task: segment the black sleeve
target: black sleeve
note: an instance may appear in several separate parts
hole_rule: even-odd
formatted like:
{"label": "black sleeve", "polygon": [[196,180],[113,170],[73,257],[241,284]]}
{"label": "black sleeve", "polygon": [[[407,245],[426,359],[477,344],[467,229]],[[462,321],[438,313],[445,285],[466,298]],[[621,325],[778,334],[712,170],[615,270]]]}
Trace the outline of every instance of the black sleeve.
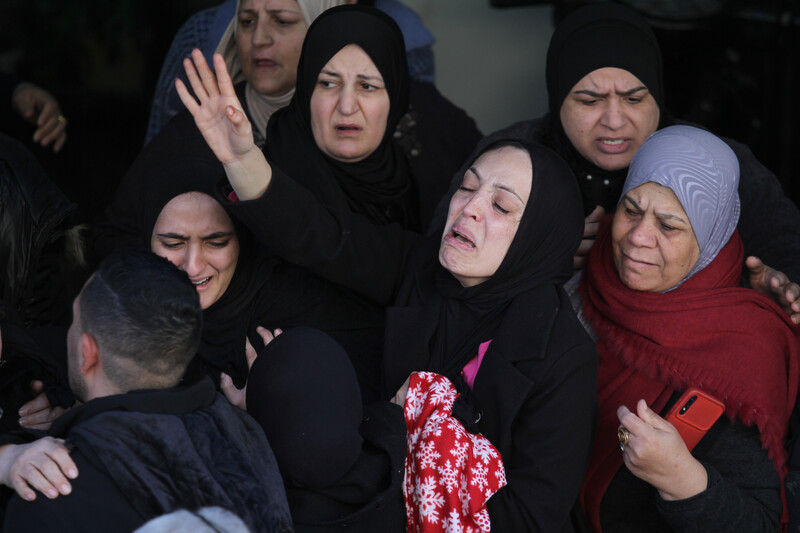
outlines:
{"label": "black sleeve", "polygon": [[[596,384],[597,376],[596,351],[593,344],[582,344],[563,354],[549,371],[537,381],[540,386],[527,398],[512,428],[512,451],[503,457],[508,484],[491,498],[487,504],[493,531],[558,532],[568,527],[571,511],[576,501],[586,470],[596,422],[597,402]],[[577,367],[575,361],[586,361]]]}
{"label": "black sleeve", "polygon": [[145,519],[138,514],[126,499],[113,480],[104,472],[97,469],[76,449],[71,454],[79,471],[79,476],[71,482],[72,486],[71,494],[51,500],[39,493],[33,502],[23,501],[16,493],[11,499],[6,510],[3,530],[10,533],[39,532],[68,532],[83,533],[117,531],[132,531],[144,523]]}
{"label": "black sleeve", "polygon": [[762,448],[757,430],[738,424],[732,424],[726,419],[721,419],[691,453],[706,467],[708,475],[708,485],[706,490],[692,497],[675,501],[666,501],[657,496],[657,507],[662,516],[675,531],[686,533],[712,531],[741,532],[764,531],[778,531],[782,508],[780,493],[780,480],[766,451]]}
{"label": "black sleeve", "polygon": [[740,163],[740,176],[739,193],[741,205],[741,213],[738,226],[743,242],[746,256],[753,255],[758,257],[767,265],[785,273],[791,281],[800,283],[800,212],[794,204],[784,193],[776,176],[757,160],[748,147],[731,139],[724,139],[735,152]]}
{"label": "black sleeve", "polygon": [[274,167],[272,179],[268,189],[260,198],[247,201],[232,202],[226,197],[219,198],[222,203],[254,233],[256,237],[287,262],[301,266],[326,279],[349,288],[384,306],[392,303],[395,292],[402,280],[409,253],[419,239],[419,234],[403,230],[399,224],[376,225],[363,216],[344,210],[334,210],[320,203],[312,193]]}

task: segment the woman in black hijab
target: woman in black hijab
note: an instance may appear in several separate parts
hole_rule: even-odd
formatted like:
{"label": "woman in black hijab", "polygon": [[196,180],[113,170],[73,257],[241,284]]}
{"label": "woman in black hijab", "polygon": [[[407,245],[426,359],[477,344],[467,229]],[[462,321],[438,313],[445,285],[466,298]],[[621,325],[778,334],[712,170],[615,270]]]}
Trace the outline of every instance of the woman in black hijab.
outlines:
{"label": "woman in black hijab", "polygon": [[[141,183],[134,189],[140,193],[129,199],[140,204],[139,229],[142,244],[176,263],[190,275],[198,286],[204,313],[203,335],[198,355],[191,363],[184,379],[193,380],[208,374],[218,383],[221,371],[230,376],[235,386],[241,388],[246,382],[249,370],[245,350],[245,338],[249,339],[253,346],[264,345],[256,329],[260,325],[270,330],[301,325],[310,325],[331,333],[345,346],[352,349],[352,341],[362,334],[374,335],[380,331],[376,310],[351,297],[347,292],[298,268],[267,257],[258,250],[249,232],[224,212],[214,196],[217,180],[198,181],[197,176],[213,174],[206,169],[194,173],[199,167],[219,165],[214,158],[179,153],[164,161],[146,182]],[[187,250],[192,239],[202,241],[200,246],[215,252],[238,245],[233,266],[223,269],[212,259],[207,268],[197,267],[196,275],[185,262],[205,260],[173,257],[175,250]],[[200,195],[204,200],[202,212],[192,213],[193,218],[175,215],[165,221],[161,216],[168,204],[187,193]],[[221,210],[222,225],[199,226],[207,231],[189,235],[185,229],[199,220],[201,225],[214,218],[214,210]],[[226,235],[225,219],[232,225],[234,235]],[[208,293],[216,293],[216,299],[203,300]],[[157,224],[160,229],[158,235],[153,235]],[[224,270],[231,271],[232,275],[226,276]],[[219,291],[213,286],[221,282]]]}
{"label": "woman in black hijab", "polygon": [[250,379],[259,386],[247,387],[247,410],[262,426],[273,450],[283,477],[296,533],[332,531],[349,532],[405,532],[405,511],[401,489],[406,448],[406,433],[402,410],[387,401],[362,407],[358,383],[347,355],[331,336],[310,328],[295,328],[278,336],[264,348],[252,367]]}
{"label": "woman in black hijab", "polygon": [[[585,472],[596,413],[596,349],[573,314],[561,285],[572,273],[572,258],[580,240],[582,227],[580,195],[568,168],[556,154],[539,144],[498,141],[470,163],[459,188],[451,200],[448,219],[439,237],[428,238],[412,260],[412,275],[407,276],[397,298],[397,305],[388,310],[384,358],[386,394],[393,394],[412,371],[428,370],[443,374],[455,383],[462,396],[453,411],[471,431],[482,433],[500,450],[509,484],[487,501],[493,531],[572,531],[569,516]],[[525,179],[533,181],[517,227],[505,253],[493,249],[497,270],[483,270],[473,256],[503,237],[488,238],[492,222],[514,214],[515,199],[501,196],[513,181],[511,156],[530,160]]]}
{"label": "woman in black hijab", "polygon": [[[393,127],[406,110],[408,82],[401,34],[393,21],[380,11],[357,4],[328,9],[309,28],[301,57],[297,88],[291,106],[272,117],[267,138],[271,144],[263,155],[254,144],[251,125],[242,111],[221,56],[215,56],[216,80],[198,50],[192,53],[196,69],[187,61],[187,72],[197,99],[192,96],[181,82],[176,82],[180,95],[218,159],[222,162],[237,199],[221,198],[226,207],[281,258],[298,264],[327,279],[373,297],[379,304],[388,305],[393,300],[391,291],[376,294],[372,287],[386,286],[382,280],[403,275],[406,253],[419,239],[419,233],[447,186],[448,176],[413,176],[403,155],[392,139]],[[384,126],[367,134],[373,105],[366,105],[367,96],[351,97],[362,91],[386,99],[379,121]],[[342,93],[331,116],[315,116],[316,98],[328,99],[328,89]],[[353,58],[353,50],[368,60],[354,67],[334,65],[342,57]],[[344,99],[360,97],[358,112],[342,110]],[[342,148],[350,138],[356,146],[365,139],[355,156]]]}
{"label": "woman in black hijab", "polygon": [[[297,85],[290,105],[275,113],[268,124],[266,154],[270,162],[313,192],[321,202],[338,209],[347,209],[364,216],[376,224],[398,223],[406,229],[421,231],[418,187],[402,149],[393,139],[393,133],[408,108],[409,80],[403,37],[396,23],[387,15],[377,10],[356,6],[341,9],[331,9],[323,13],[309,29],[304,42],[298,67]],[[320,73],[334,56],[348,45],[358,46],[366,53],[381,75],[389,104],[385,127],[377,147],[364,158],[356,162],[330,155],[325,136],[314,131],[311,101],[321,79]]]}

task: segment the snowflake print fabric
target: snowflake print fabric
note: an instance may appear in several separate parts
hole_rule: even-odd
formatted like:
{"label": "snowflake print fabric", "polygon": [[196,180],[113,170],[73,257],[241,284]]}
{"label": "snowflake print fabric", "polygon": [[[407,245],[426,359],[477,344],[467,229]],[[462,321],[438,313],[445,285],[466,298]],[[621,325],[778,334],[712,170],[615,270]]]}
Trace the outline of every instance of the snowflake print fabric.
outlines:
{"label": "snowflake print fabric", "polygon": [[499,452],[483,435],[469,433],[458,420],[451,416],[453,404],[459,395],[453,385],[446,377],[430,372],[412,373],[404,409],[408,432],[408,442],[403,489],[407,516],[407,530],[412,532],[473,533],[490,531],[490,521],[486,505],[490,497],[506,484],[505,472]]}

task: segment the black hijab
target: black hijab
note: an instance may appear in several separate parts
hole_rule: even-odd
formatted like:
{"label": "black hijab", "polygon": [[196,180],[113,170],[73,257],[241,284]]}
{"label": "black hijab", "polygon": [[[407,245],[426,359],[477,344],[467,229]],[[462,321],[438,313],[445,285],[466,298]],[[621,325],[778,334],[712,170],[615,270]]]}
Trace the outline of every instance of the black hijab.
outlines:
{"label": "black hijab", "polygon": [[[387,326],[386,361],[405,356],[396,349],[404,345],[398,337],[423,335],[429,352],[428,370],[444,374],[452,380],[458,377],[461,370],[476,354],[480,344],[492,338],[508,307],[517,298],[540,287],[562,285],[573,273],[573,257],[582,236],[583,228],[580,194],[570,169],[558,155],[543,145],[507,139],[500,140],[484,149],[473,161],[489,151],[506,145],[517,146],[530,154],[533,169],[531,191],[516,233],[502,262],[491,279],[472,287],[463,287],[438,261],[438,250],[444,228],[427,241],[427,264],[402,287],[398,303],[407,308],[390,308]],[[393,328],[393,316],[399,318]],[[387,383],[390,390],[395,384]]]}
{"label": "black hijab", "polygon": [[265,431],[287,484],[314,489],[331,485],[351,468],[361,454],[362,440],[359,429],[362,419],[362,404],[355,372],[346,353],[331,337],[316,329],[301,327],[286,331],[265,347],[253,366],[251,376],[252,385],[247,392],[248,412],[256,419]]}
{"label": "black hijab", "polygon": [[[561,106],[575,84],[588,74],[600,68],[613,67],[627,70],[645,84],[658,105],[660,118],[658,130],[674,122],[665,110],[661,52],[655,35],[643,16],[631,8],[611,2],[600,2],[574,10],[559,23],[551,39],[547,52],[546,77],[548,93],[549,113],[547,117],[545,143],[565,158],[581,182],[585,210],[587,214],[599,203],[607,208],[615,206],[628,168],[609,171],[596,166],[581,155],[567,138],[560,120]],[[594,176],[590,182],[583,180],[586,175]],[[610,181],[613,187],[603,182]]]}
{"label": "black hijab", "polygon": [[[272,115],[267,128],[266,154],[270,162],[312,191],[322,203],[338,209],[347,209],[366,216],[376,224],[400,223],[406,229],[420,230],[417,195],[408,163],[402,150],[393,140],[393,133],[400,119],[407,112],[409,97],[409,79],[403,37],[396,23],[387,15],[376,9],[359,5],[344,5],[326,10],[309,26],[299,59],[295,93],[289,105]],[[320,72],[330,59],[348,44],[358,45],[368,54],[383,78],[391,102],[386,131],[378,148],[364,160],[354,163],[339,162],[323,154],[315,143],[311,127],[310,101]]]}
{"label": "black hijab", "polygon": [[[279,295],[270,295],[266,289],[275,267],[275,262],[257,254],[250,233],[229,213],[238,238],[240,251],[233,277],[223,295],[203,312],[203,331],[198,356],[191,362],[184,380],[192,381],[207,374],[218,384],[220,371],[224,371],[233,378],[235,384],[239,387],[244,385],[248,371],[245,353],[245,335],[259,339],[254,330],[257,325],[271,326],[267,321],[272,308],[271,299],[277,299]],[[207,194],[216,200],[216,184],[224,178],[224,174],[213,154],[202,155],[178,152],[157,166],[142,185],[142,190],[147,192],[140,199],[139,232],[143,245],[149,249],[154,226],[164,206],[177,196],[189,192],[197,192]]]}

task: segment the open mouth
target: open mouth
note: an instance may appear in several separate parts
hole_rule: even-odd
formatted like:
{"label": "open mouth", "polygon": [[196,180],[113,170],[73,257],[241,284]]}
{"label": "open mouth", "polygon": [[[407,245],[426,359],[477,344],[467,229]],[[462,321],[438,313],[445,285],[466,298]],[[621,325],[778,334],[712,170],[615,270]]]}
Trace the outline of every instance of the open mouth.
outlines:
{"label": "open mouth", "polygon": [[335,128],[338,132],[347,134],[348,133],[357,133],[361,131],[361,127],[354,125],[345,124],[343,125],[337,125]]}
{"label": "open mouth", "polygon": [[450,234],[451,238],[458,242],[466,245],[472,248],[475,248],[475,245],[469,238],[455,230],[451,230]]}
{"label": "open mouth", "polygon": [[197,287],[203,287],[207,286],[210,282],[212,278],[211,276],[195,281],[192,281],[193,285]]}
{"label": "open mouth", "polygon": [[604,139],[600,142],[606,145],[612,146],[616,146],[621,144],[626,141],[623,139]]}

